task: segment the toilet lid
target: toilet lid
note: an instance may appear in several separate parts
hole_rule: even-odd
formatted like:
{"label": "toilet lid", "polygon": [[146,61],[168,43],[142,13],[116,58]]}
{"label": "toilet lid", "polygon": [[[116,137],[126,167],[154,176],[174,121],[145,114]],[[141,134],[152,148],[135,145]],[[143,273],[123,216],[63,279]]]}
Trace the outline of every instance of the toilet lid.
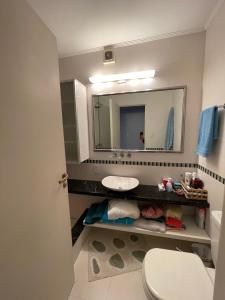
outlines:
{"label": "toilet lid", "polygon": [[157,300],[199,300],[201,299],[208,300],[213,300],[213,285],[201,260],[198,256],[194,254],[176,251],[160,249],[155,248],[151,250],[146,254],[143,265],[143,272],[147,287],[149,291]]}

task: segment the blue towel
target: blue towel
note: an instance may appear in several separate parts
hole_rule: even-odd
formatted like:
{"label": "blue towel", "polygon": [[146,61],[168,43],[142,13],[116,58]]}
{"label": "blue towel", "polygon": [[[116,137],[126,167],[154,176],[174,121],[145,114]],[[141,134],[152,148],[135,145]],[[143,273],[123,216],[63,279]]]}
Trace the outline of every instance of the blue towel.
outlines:
{"label": "blue towel", "polygon": [[166,139],[164,148],[167,150],[173,150],[174,136],[174,107],[171,107],[169,112],[167,124]]}
{"label": "blue towel", "polygon": [[100,221],[102,218],[106,208],[108,207],[108,201],[107,199],[100,203],[96,203],[92,204],[90,208],[89,208],[86,216],[84,222],[86,224],[93,224]]}
{"label": "blue towel", "polygon": [[110,224],[127,225],[131,225],[133,224],[135,220],[129,217],[121,218],[119,218],[115,220],[109,220],[108,217],[108,206],[107,206],[101,219],[101,222],[106,224]]}
{"label": "blue towel", "polygon": [[202,111],[200,119],[199,128],[199,132],[197,150],[197,154],[203,156],[203,157],[207,157],[212,151],[214,140],[218,139],[218,122],[219,118],[218,113],[218,107],[215,106]]}

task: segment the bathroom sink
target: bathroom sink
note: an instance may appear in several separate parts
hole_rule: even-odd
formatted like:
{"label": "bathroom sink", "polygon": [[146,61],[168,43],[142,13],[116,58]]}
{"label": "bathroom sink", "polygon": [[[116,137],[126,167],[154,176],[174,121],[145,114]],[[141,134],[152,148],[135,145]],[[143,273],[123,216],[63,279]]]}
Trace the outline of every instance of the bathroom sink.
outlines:
{"label": "bathroom sink", "polygon": [[127,191],[131,190],[135,188],[139,185],[139,183],[138,179],[129,177],[112,176],[108,176],[104,178],[103,177],[102,183],[105,187],[114,191],[124,192]]}

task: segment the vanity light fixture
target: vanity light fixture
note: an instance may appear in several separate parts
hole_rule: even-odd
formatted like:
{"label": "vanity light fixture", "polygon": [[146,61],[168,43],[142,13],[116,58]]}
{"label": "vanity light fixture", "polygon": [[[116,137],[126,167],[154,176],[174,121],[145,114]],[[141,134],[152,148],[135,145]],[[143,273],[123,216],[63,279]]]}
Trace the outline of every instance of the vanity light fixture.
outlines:
{"label": "vanity light fixture", "polygon": [[139,79],[153,78],[155,75],[155,70],[144,70],[146,71],[133,72],[116,74],[104,75],[98,75],[91,77],[89,77],[89,81],[92,83],[97,83],[116,82],[126,81],[130,80]]}
{"label": "vanity light fixture", "polygon": [[98,83],[95,83],[94,86],[97,90],[99,90],[112,87],[113,86],[113,82],[102,82]]}

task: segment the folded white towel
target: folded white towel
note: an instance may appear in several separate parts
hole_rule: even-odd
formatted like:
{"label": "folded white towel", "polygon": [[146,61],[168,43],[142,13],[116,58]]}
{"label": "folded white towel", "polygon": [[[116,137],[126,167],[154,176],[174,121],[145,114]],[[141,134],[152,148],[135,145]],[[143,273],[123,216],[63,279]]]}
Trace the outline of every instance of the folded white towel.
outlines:
{"label": "folded white towel", "polygon": [[129,217],[134,219],[138,219],[140,216],[140,211],[138,207],[137,202],[132,200],[120,200],[112,199],[114,200],[110,200],[108,206],[108,219],[111,220],[116,220],[114,219]]}
{"label": "folded white towel", "polygon": [[158,221],[148,220],[142,218],[137,220],[136,220],[133,225],[140,228],[146,229],[151,231],[164,232],[166,231],[166,227],[164,223],[156,222]]}

